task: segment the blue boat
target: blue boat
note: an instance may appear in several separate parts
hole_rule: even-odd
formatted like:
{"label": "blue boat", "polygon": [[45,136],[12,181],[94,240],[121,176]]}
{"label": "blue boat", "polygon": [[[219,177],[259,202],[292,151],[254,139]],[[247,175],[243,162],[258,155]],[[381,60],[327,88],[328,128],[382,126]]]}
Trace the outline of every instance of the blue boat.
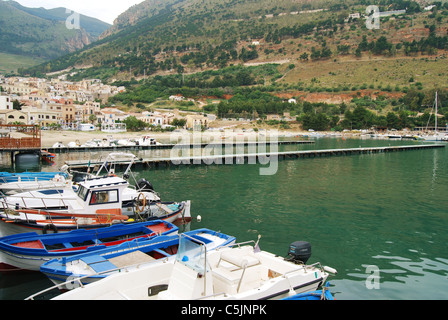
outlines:
{"label": "blue boat", "polygon": [[[46,275],[51,281],[57,285],[68,282],[61,290],[74,289],[77,285],[67,281],[82,278],[79,280],[83,285],[94,282],[116,273],[133,270],[158,263],[174,263],[179,244],[179,235],[175,235],[165,236],[163,235],[153,239],[141,240],[132,240],[115,247],[58,259],[54,259],[41,265],[40,271]],[[205,228],[185,232],[181,235],[186,235],[205,244],[207,251],[226,246],[232,246],[235,242],[235,237]]]}
{"label": "blue boat", "polygon": [[0,172],[0,183],[16,182],[20,181],[24,182],[33,181],[47,181],[52,179],[57,175],[64,176],[62,177],[67,178],[67,173],[63,172],[28,172],[16,173],[4,172]]}
{"label": "blue boat", "polygon": [[329,282],[327,282],[325,286],[320,290],[316,290],[297,294],[288,297],[281,300],[335,300],[329,289]]}
{"label": "blue boat", "polygon": [[144,240],[152,240],[158,236],[177,234],[179,228],[168,222],[160,220],[153,220],[144,222],[123,223],[96,229],[80,229],[64,233],[46,234],[44,235],[34,232],[11,235],[0,238],[0,271],[28,270],[35,271],[39,271],[42,264],[52,259],[66,257],[84,253],[91,253],[106,248],[112,249],[129,241],[141,242]]}

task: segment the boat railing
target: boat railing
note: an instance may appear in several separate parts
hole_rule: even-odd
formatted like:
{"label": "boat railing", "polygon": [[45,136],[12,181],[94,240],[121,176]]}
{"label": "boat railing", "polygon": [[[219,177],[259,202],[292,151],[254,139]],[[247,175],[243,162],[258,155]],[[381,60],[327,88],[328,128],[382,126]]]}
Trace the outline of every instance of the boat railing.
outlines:
{"label": "boat railing", "polygon": [[285,272],[282,276],[285,278],[290,274],[294,273],[298,271],[304,270],[305,274],[307,271],[307,269],[313,268],[317,266],[319,266],[319,268],[322,272],[323,270],[323,268],[319,261],[315,263],[310,265],[305,265],[307,264],[300,265],[300,267],[296,269]]}
{"label": "boat railing", "polygon": [[[34,182],[37,186],[36,188],[39,189],[43,189],[41,188],[47,189],[61,187],[54,180],[40,181],[39,180]],[[11,189],[15,189],[17,194],[18,193],[22,193],[30,190],[26,186],[24,187],[23,183],[17,182],[9,182],[8,185]]]}
{"label": "boat railing", "polygon": [[213,298],[219,297],[220,296],[227,297],[227,293],[223,292],[219,292],[221,293],[216,293],[209,295],[198,298],[195,300],[203,300]]}
{"label": "boat railing", "polygon": [[244,245],[246,245],[250,243],[253,243],[255,246],[256,242],[253,240],[248,240],[248,241],[237,243],[232,244],[232,246],[235,246],[240,247]]}
{"label": "boat railing", "polygon": [[335,274],[338,272],[334,269],[326,266],[321,266],[323,265],[319,262],[317,262],[315,263],[310,265],[306,265],[306,264],[301,265],[300,264],[301,268],[296,269],[285,272],[282,276],[286,278],[288,274],[294,273],[298,271],[304,270],[305,273],[310,269],[318,268],[322,273],[327,272],[334,275]]}

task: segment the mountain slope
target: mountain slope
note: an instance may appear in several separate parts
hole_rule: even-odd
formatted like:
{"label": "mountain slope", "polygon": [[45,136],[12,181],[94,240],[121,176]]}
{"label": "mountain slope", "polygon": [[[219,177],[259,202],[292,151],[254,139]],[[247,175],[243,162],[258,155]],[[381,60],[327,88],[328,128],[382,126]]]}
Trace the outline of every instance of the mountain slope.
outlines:
{"label": "mountain slope", "polygon": [[[62,7],[50,9],[40,8],[31,8],[25,7],[14,1],[9,1],[9,4],[14,7],[29,14],[46,20],[55,21],[65,22],[67,18],[72,13],[67,13],[67,9]],[[87,16],[80,14],[80,26],[95,40],[106,30],[111,27],[111,25],[98,19]]]}
{"label": "mountain slope", "polygon": [[47,60],[56,58],[64,54],[78,50],[91,43],[106,29],[109,25],[98,20],[80,15],[80,29],[68,29],[65,22],[70,15],[65,8],[59,8],[48,10],[41,8],[26,8],[13,1],[0,1],[0,52],[30,57],[34,57]]}
{"label": "mountain slope", "polygon": [[381,11],[407,9],[406,14],[382,18],[380,30],[369,30],[364,19],[348,19],[349,14],[357,13],[364,14],[369,1],[363,0],[258,0],[148,0],[131,8],[117,19],[113,27],[98,41],[82,50],[51,62],[43,67],[27,70],[31,75],[46,71],[55,71],[73,67],[90,67],[77,75],[81,78],[85,76],[94,77],[127,79],[155,74],[190,73],[208,69],[217,69],[234,64],[255,63],[264,63],[272,61],[289,61],[292,68],[296,64],[350,57],[356,59],[372,56],[393,57],[436,53],[448,49],[446,26],[448,6],[439,2],[436,8],[431,11],[425,11],[415,1],[395,0],[382,0]]}

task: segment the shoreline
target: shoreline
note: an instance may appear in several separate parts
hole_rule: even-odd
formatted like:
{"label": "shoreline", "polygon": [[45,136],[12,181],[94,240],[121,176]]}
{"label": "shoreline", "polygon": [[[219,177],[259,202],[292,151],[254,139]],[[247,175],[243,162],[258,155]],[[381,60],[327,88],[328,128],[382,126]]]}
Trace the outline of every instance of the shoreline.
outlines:
{"label": "shoreline", "polygon": [[[149,136],[162,143],[178,143],[179,139],[190,139],[186,142],[193,140],[197,137],[207,139],[211,142],[216,141],[225,141],[230,138],[234,139],[251,141],[260,139],[285,138],[302,138],[307,139],[314,136],[322,136],[346,138],[355,138],[367,133],[357,131],[345,132],[335,132],[329,131],[313,132],[294,130],[261,130],[257,132],[253,131],[244,131],[241,129],[229,129],[222,131],[212,131],[196,132],[184,130],[180,130],[175,132],[156,132],[146,131],[113,133],[97,131],[55,131],[49,130],[41,131],[41,148],[49,148],[57,143],[61,143],[66,146],[69,142],[75,142],[83,144],[92,139],[99,139],[101,140],[110,138],[115,139],[135,139],[145,136]],[[390,134],[407,135],[412,135],[417,134],[410,131],[395,131]],[[24,135],[14,132],[14,136],[18,138]]]}

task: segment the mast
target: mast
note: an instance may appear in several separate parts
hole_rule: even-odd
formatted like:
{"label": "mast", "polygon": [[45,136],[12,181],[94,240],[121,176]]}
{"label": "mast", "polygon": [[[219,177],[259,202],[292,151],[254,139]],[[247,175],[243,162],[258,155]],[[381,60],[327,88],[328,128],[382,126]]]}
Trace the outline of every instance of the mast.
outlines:
{"label": "mast", "polygon": [[437,121],[438,115],[437,117],[438,112],[437,99],[437,90],[435,93],[435,132],[437,135]]}

